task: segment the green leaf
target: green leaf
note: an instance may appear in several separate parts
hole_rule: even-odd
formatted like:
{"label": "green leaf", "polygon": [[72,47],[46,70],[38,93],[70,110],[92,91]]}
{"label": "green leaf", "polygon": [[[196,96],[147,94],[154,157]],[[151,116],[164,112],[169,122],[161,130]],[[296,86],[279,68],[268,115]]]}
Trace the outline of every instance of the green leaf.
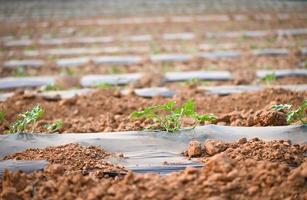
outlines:
{"label": "green leaf", "polygon": [[51,133],[55,132],[61,129],[63,125],[63,121],[61,120],[57,120],[55,123],[51,124],[46,124],[44,127]]}
{"label": "green leaf", "polygon": [[201,121],[199,122],[209,121],[213,121],[217,119],[217,117],[215,115],[211,114],[207,114],[203,115],[198,115],[196,116],[197,120]]}
{"label": "green leaf", "polygon": [[142,117],[147,119],[151,119],[156,123],[150,127],[163,130],[170,132],[174,132],[179,130],[182,128],[182,124],[181,120],[184,116],[192,118],[196,121],[193,127],[194,129],[196,125],[203,121],[212,121],[217,118],[213,114],[203,115],[198,115],[195,111],[195,104],[194,100],[189,100],[181,106],[174,110],[176,103],[175,101],[171,101],[165,104],[148,107],[141,111],[135,111],[131,113],[132,117],[138,118]]}
{"label": "green leaf", "polygon": [[271,108],[274,110],[279,110],[277,111],[284,110],[288,110],[293,106],[289,104],[279,104],[277,105],[273,105]]}
{"label": "green leaf", "polygon": [[4,111],[0,111],[0,122],[1,122],[5,119],[6,113]]}
{"label": "green leaf", "polygon": [[34,123],[43,116],[44,112],[44,111],[41,106],[38,105],[34,107],[29,111],[27,111],[19,115],[20,119],[19,119],[13,123],[10,127],[10,132],[13,133],[19,133],[25,131],[28,125],[32,123]]}

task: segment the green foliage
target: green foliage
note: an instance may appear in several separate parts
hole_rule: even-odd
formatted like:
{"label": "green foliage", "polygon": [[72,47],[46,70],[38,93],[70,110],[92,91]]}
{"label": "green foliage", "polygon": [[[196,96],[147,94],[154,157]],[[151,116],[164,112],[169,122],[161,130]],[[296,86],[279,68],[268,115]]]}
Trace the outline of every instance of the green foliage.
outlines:
{"label": "green foliage", "polygon": [[6,115],[5,111],[0,111],[0,122],[4,121]]}
{"label": "green foliage", "polygon": [[37,120],[41,118],[43,116],[44,112],[44,111],[41,106],[37,105],[30,110],[23,113],[19,115],[19,119],[12,124],[10,126],[10,133],[20,133],[25,131],[26,129],[27,131],[28,126],[32,124],[32,132],[34,132],[36,125]]}
{"label": "green foliage", "polygon": [[279,104],[277,105],[273,105],[272,108],[274,110],[280,110],[278,111],[283,110],[288,110],[293,106],[289,104]]}
{"label": "green foliage", "polygon": [[119,67],[114,65],[114,66],[111,67],[107,69],[107,73],[110,74],[118,74],[123,73],[123,68]]}
{"label": "green foliage", "polygon": [[24,77],[26,75],[24,67],[17,67],[14,72],[14,76],[19,77]]}
{"label": "green foliage", "polygon": [[64,70],[61,71],[61,75],[65,75],[72,76],[76,74],[76,73],[75,69],[66,67],[62,69]]}
{"label": "green foliage", "polygon": [[41,90],[44,91],[57,91],[63,89],[59,86],[54,84],[47,84],[49,85],[45,85],[41,87]]}
{"label": "green foliage", "polygon": [[105,89],[113,87],[114,86],[108,83],[100,83],[95,86],[95,87],[99,89]]}
{"label": "green foliage", "polygon": [[[130,115],[135,118],[140,118],[151,119],[156,123],[148,129],[157,130],[163,130],[169,132],[174,132],[179,130],[182,128],[182,124],[181,119],[184,117],[192,118],[195,122],[191,128],[195,128],[200,122],[208,121],[212,121],[216,120],[216,116],[212,114],[208,114],[202,115],[197,114],[195,110],[195,103],[193,100],[189,100],[180,107],[175,108],[176,103],[173,100],[165,104],[148,107],[141,111],[135,111]],[[165,112],[169,114],[164,115],[160,112]]]}
{"label": "green foliage", "polygon": [[266,75],[262,80],[266,83],[264,84],[270,85],[274,83],[275,82],[277,78],[275,73],[273,73]]}
{"label": "green foliage", "polygon": [[46,124],[44,127],[47,129],[49,133],[53,133],[60,130],[61,129],[63,125],[63,121],[62,120],[58,120],[53,123],[51,124]]}
{"label": "green foliage", "polygon": [[153,41],[152,40],[149,44],[150,50],[152,55],[153,54],[160,54],[161,53],[160,49],[157,44]]}
{"label": "green foliage", "polygon": [[302,104],[296,109],[291,109],[292,107],[292,105],[286,104],[273,105],[272,108],[274,110],[288,110],[287,115],[287,122],[290,124],[297,121],[300,121],[302,124],[307,125],[307,122],[305,118],[307,118],[307,113],[306,115],[307,109],[307,100],[304,100]]}
{"label": "green foliage", "polygon": [[186,80],[183,84],[186,86],[192,87],[196,86],[194,87],[199,86],[208,86],[210,85],[210,81],[204,81],[196,78],[192,78],[194,79]]}

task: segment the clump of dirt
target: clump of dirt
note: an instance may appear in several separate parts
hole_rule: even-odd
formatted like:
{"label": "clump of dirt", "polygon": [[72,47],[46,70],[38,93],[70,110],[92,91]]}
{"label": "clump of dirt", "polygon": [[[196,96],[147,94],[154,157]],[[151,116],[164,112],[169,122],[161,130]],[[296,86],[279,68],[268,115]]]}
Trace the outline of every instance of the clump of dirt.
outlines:
{"label": "clump of dirt", "polygon": [[149,125],[151,121],[139,119],[133,119],[129,116],[133,111],[137,111],[156,104],[163,104],[170,101],[175,101],[180,106],[193,96],[196,104],[196,111],[201,114],[208,113],[213,113],[219,117],[218,122],[223,124],[231,125],[250,126],[285,125],[285,116],[282,112],[268,110],[266,106],[274,104],[291,104],[296,107],[302,103],[307,97],[307,92],[295,92],[279,89],[268,89],[258,92],[237,94],[226,96],[207,95],[194,90],[186,88],[171,98],[156,97],[152,98],[145,98],[134,95],[122,95],[111,89],[103,89],[93,93],[64,100],[47,100],[41,97],[27,95],[22,91],[17,92],[16,95],[4,102],[0,102],[0,110],[6,113],[5,119],[0,125],[0,132],[2,133],[9,128],[9,125],[16,120],[18,114],[30,109],[39,104],[45,110],[45,114],[39,123],[36,132],[44,132],[43,124],[52,123],[57,120],[63,120],[64,124],[60,132],[91,132],[114,131],[139,130],[143,129]]}
{"label": "clump of dirt", "polygon": [[[98,147],[94,146],[84,147],[78,144],[68,144],[64,145],[55,147],[49,147],[42,149],[28,149],[22,152],[12,154],[4,157],[3,160],[7,160],[11,159],[18,160],[47,160],[51,164],[56,164],[56,168],[59,170],[63,170],[66,174],[70,174],[78,172],[84,175],[90,174],[98,178],[107,177],[111,174],[116,174],[121,175],[127,173],[127,170],[122,167],[114,165],[105,160],[111,156],[117,156],[114,154],[109,153]],[[55,170],[51,168],[48,169]],[[52,166],[55,167],[55,165]]]}
{"label": "clump of dirt", "polygon": [[179,173],[174,173],[168,176],[160,176],[156,174],[138,174],[130,173],[124,177],[115,180],[105,179],[93,179],[92,177],[79,175],[67,175],[63,176],[52,174],[49,172],[35,172],[30,174],[26,174],[21,172],[10,172],[6,171],[1,182],[0,194],[2,199],[68,199],[163,199],[208,199],[212,200],[241,199],[306,199],[307,183],[307,161],[299,167],[291,170],[287,165],[265,161],[257,161],[249,159],[244,161],[240,161],[228,158],[225,152],[212,157],[202,169],[189,168]]}
{"label": "clump of dirt", "polygon": [[55,85],[60,87],[62,89],[69,89],[75,87],[80,87],[80,77],[72,76],[62,75],[58,77],[57,77],[55,81]]}
{"label": "clump of dirt", "polygon": [[263,109],[256,111],[252,110],[252,109],[246,112],[240,112],[236,111],[223,115],[217,119],[217,123],[229,125],[236,126],[283,126],[288,124],[287,121],[287,117],[286,112],[282,111],[273,110],[272,111],[271,106],[269,106],[264,109]]}
{"label": "clump of dirt", "polygon": [[134,88],[151,87],[155,87],[162,86],[164,82],[164,78],[165,79],[163,74],[155,70],[151,70],[142,74],[141,78],[138,80],[129,85],[129,87],[133,89]]}
{"label": "clump of dirt", "polygon": [[[268,161],[272,162],[285,163],[292,166],[298,166],[307,161],[306,153],[307,153],[307,144],[291,144],[291,141],[280,140],[268,141],[268,142],[255,138],[248,141],[245,137],[235,142],[229,143],[225,143],[221,141],[210,139],[206,140],[201,148],[201,153],[192,154],[190,149],[192,145],[189,145],[188,149],[184,154],[190,157],[202,157],[205,164],[213,156],[222,152],[230,158],[240,161],[244,161],[250,159],[258,161]],[[191,141],[191,144],[197,143],[195,141]]]}

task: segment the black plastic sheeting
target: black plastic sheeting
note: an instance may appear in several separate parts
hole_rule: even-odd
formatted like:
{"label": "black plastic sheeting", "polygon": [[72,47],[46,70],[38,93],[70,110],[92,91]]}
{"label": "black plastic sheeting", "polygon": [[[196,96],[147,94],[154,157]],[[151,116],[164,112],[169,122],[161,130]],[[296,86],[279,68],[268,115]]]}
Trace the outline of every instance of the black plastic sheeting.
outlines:
{"label": "black plastic sheeting", "polygon": [[[89,133],[83,134],[77,133],[73,134],[22,134],[0,135],[0,157],[22,151],[28,148],[43,148],[49,146],[56,146],[71,143],[78,143],[85,146],[94,145],[100,146],[106,150],[112,152],[120,152],[124,154],[124,158],[111,157],[109,160],[113,163],[122,165],[131,170],[142,173],[151,172],[164,174],[181,170],[188,166],[199,167],[202,165],[192,160],[188,160],[180,154],[187,149],[189,141],[195,139],[202,142],[209,138],[214,139],[218,139],[226,142],[235,141],[243,137],[250,139],[256,137],[265,140],[290,140],[294,143],[307,143],[307,126],[291,126],[269,127],[235,127],[212,125],[198,127],[193,130],[187,130],[176,133],[135,131],[127,132],[97,133]],[[0,164],[0,173],[3,168],[8,166],[12,169],[21,168],[20,163],[9,164],[5,164],[12,161],[2,161]],[[31,171],[28,164],[25,170]]]}

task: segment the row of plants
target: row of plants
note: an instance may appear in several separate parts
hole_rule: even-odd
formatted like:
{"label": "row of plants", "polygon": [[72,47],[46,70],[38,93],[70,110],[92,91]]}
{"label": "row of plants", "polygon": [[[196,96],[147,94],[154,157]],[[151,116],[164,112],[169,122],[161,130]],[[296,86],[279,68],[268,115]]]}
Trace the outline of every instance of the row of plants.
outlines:
{"label": "row of plants", "polygon": [[[146,128],[146,130],[159,131],[175,132],[184,129],[193,129],[201,123],[206,121],[213,122],[218,118],[213,114],[198,114],[196,111],[195,100],[189,100],[180,106],[177,106],[175,101],[171,101],[165,104],[154,105],[146,108],[140,111],[135,111],[131,113],[131,118],[141,118],[153,121],[153,124]],[[32,109],[18,115],[18,119],[10,125],[8,133],[15,133],[30,132],[34,133],[37,126],[37,122],[43,117],[44,113],[44,109],[39,105],[35,105]],[[274,110],[286,112],[287,120],[288,124],[294,123],[298,121],[307,126],[307,100],[304,100],[302,104],[295,110],[292,105],[288,104],[280,104],[272,106],[272,110]],[[47,133],[54,133],[58,131],[62,128],[63,124],[63,120],[57,120],[53,123],[43,125]],[[192,125],[184,128],[183,119],[188,119],[193,121]],[[4,111],[0,111],[0,122],[4,121],[6,115]]]}

